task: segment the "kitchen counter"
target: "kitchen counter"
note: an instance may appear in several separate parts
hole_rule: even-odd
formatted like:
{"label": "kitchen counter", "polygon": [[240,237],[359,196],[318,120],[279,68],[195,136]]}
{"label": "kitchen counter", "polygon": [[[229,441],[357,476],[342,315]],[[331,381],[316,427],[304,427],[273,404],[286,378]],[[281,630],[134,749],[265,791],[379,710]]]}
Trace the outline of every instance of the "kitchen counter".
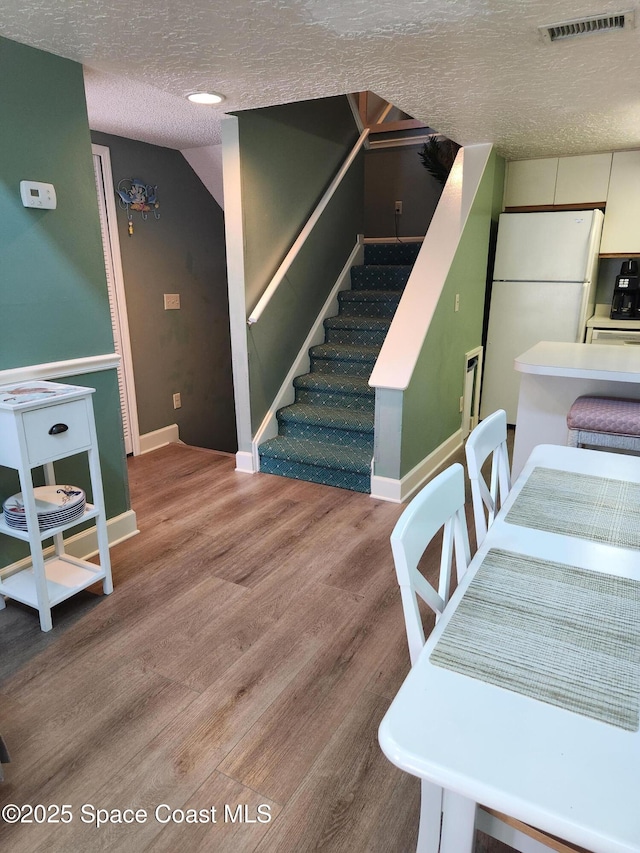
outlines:
{"label": "kitchen counter", "polygon": [[566,416],[576,398],[585,394],[640,399],[640,348],[609,345],[594,346],[586,344],[551,342],[542,341],[515,359],[515,368],[521,375],[513,464],[513,477],[517,476],[522,469],[533,447],[539,444],[567,444]]}
{"label": "kitchen counter", "polygon": [[595,308],[595,313],[586,323],[587,330],[595,328],[602,329],[631,330],[636,331],[640,330],[640,319],[633,320],[619,319],[610,319],[611,304],[597,304]]}

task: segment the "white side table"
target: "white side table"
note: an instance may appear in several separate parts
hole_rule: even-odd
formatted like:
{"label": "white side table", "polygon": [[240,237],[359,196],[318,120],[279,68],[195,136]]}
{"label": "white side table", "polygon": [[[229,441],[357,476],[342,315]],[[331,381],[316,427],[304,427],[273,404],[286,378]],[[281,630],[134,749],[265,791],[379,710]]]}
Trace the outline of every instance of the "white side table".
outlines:
{"label": "white side table", "polygon": [[[30,545],[32,566],[0,580],[0,609],[5,606],[3,595],[39,610],[41,630],[48,631],[52,628],[51,607],[102,579],[104,594],[112,593],[112,583],[103,492],[92,400],[95,389],[45,381],[30,381],[0,387],[0,465],[17,470],[24,502],[27,531],[18,530],[7,525],[0,513],[0,533],[27,541]],[[87,504],[84,514],[73,521],[42,531],[39,526],[34,496],[33,468],[43,466],[46,485],[55,485],[54,461],[82,452],[87,452],[93,505]],[[63,532],[89,519],[95,519],[100,560],[99,565],[65,554]],[[51,538],[54,542],[54,555],[44,558],[42,542]]]}

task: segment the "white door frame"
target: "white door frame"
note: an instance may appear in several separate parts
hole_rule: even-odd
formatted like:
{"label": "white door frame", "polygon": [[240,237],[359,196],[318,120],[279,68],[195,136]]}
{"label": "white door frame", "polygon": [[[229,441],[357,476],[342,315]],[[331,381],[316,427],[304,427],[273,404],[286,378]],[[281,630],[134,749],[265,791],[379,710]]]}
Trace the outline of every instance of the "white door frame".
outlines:
{"label": "white door frame", "polygon": [[122,264],[116,214],[116,209],[109,147],[92,144],[105,262],[112,319],[114,324],[115,350],[121,357],[118,373],[119,388],[125,434],[125,445],[128,453],[132,452],[134,456],[140,455],[140,440],[133,368]]}

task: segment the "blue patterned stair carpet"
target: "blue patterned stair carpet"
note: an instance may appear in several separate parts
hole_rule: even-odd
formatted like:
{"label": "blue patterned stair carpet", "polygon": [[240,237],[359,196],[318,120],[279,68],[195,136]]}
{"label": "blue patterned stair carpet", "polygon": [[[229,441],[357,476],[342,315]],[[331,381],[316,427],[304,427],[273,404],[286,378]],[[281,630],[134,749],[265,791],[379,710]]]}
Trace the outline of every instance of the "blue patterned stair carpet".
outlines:
{"label": "blue patterned stair carpet", "polygon": [[351,289],[339,293],[339,314],[325,320],[325,342],[310,349],[311,372],[294,379],[295,402],[277,412],[279,435],[260,445],[260,471],[369,493],[373,452],[375,392],[367,383],[420,247],[419,243],[390,244],[365,244],[364,265],[351,268]]}

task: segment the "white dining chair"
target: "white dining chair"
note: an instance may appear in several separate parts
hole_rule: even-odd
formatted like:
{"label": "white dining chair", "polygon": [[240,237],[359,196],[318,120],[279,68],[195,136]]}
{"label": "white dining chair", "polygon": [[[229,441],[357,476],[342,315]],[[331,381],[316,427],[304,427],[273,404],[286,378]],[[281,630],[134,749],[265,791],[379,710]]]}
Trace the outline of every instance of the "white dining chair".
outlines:
{"label": "white dining chair", "polygon": [[[458,583],[470,563],[470,547],[465,512],[464,468],[456,462],[428,483],[403,511],[391,534],[391,546],[401,596],[411,664],[415,663],[426,641],[418,599],[422,599],[436,614],[436,622],[446,608],[451,592],[452,570],[454,559]],[[476,815],[476,828],[523,853],[547,853],[551,850],[570,853],[580,850],[501,813],[478,807]],[[439,853],[443,795],[443,788],[421,779],[421,801],[417,853]],[[437,591],[426,579],[420,570],[420,563],[428,546],[441,528],[443,532]]]}
{"label": "white dining chair", "polygon": [[[479,547],[493,521],[498,510],[507,497],[511,487],[511,478],[507,447],[507,428],[506,411],[497,410],[479,424],[468,437],[465,449],[468,473],[470,479],[476,536],[476,543]],[[490,483],[488,487],[482,472],[482,467],[492,453]]]}
{"label": "white dining chair", "polygon": [[[418,596],[436,613],[436,619],[443,613],[450,596],[453,557],[455,557],[457,580],[462,577],[470,561],[470,551],[464,506],[465,502],[464,473],[463,466],[457,462],[429,482],[410,503],[398,520],[391,535],[391,545],[397,577],[400,589],[411,664],[415,663],[425,643],[424,628],[419,608]],[[442,809],[442,788],[421,779],[421,804],[417,852],[422,853],[437,853],[440,843],[440,829]],[[438,587],[437,591],[424,577],[418,567],[425,550],[440,528],[444,528]]]}

